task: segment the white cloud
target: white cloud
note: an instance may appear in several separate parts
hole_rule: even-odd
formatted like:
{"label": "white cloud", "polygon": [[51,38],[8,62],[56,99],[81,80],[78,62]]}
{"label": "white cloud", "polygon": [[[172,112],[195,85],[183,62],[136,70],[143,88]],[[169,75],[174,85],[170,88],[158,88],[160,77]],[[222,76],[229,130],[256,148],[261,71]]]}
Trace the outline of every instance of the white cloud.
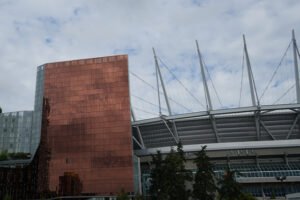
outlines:
{"label": "white cloud", "polygon": [[[261,94],[290,40],[291,34],[291,29],[295,28],[296,37],[300,36],[299,22],[300,16],[300,2],[291,0],[263,1],[247,0],[243,1],[235,0],[226,1],[208,0],[195,0],[185,1],[181,0],[165,1],[156,0],[150,1],[128,0],[120,1],[114,0],[110,1],[98,0],[85,1],[81,0],[40,1],[36,0],[13,0],[9,1],[1,0],[0,5],[0,45],[0,105],[5,112],[20,110],[31,110],[33,105],[36,66],[41,64],[54,61],[111,55],[115,53],[129,53],[130,70],[155,86],[154,66],[152,47],[155,47],[158,55],[173,71],[180,80],[205,105],[205,99],[200,75],[199,64],[196,56],[195,39],[199,41],[200,47],[223,105],[227,107],[237,106],[238,102],[241,77],[242,59],[242,34],[246,33],[249,53],[258,91]],[[194,111],[198,111],[203,108],[162,68],[166,80],[170,80],[166,86],[170,97]],[[131,75],[131,92],[136,95],[157,104],[157,94],[152,89]],[[272,103],[289,88],[293,77],[283,79],[277,76],[279,86],[271,88],[263,99],[263,103]],[[139,107],[154,113],[158,112],[157,108],[136,98],[132,98],[135,107]],[[242,106],[250,105],[250,97],[245,73]],[[170,102],[174,112],[188,112],[174,103]],[[212,99],[215,108],[220,108],[215,94],[210,86]],[[293,67],[291,63],[285,63],[284,67],[292,73]],[[282,100],[287,102],[292,101],[295,92],[291,91],[290,97]],[[145,113],[137,110],[136,114],[140,116]]]}

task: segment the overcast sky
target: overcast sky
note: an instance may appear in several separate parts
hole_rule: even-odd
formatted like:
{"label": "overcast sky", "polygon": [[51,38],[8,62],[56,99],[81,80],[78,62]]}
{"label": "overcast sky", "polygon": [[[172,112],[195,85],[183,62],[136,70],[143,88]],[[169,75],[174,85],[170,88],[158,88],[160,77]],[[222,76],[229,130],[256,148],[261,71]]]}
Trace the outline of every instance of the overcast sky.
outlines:
{"label": "overcast sky", "polygon": [[[262,93],[291,40],[291,30],[295,28],[296,36],[300,41],[300,0],[272,0],[266,1],[242,0],[171,0],[167,1],[159,0],[71,0],[0,0],[0,105],[4,112],[33,109],[36,72],[36,67],[47,62],[105,56],[117,54],[129,54],[129,67],[131,72],[137,75],[155,87],[155,74],[152,47],[155,47],[168,93],[173,113],[178,113],[205,110],[205,99],[196,51],[195,40],[197,39],[210,76],[208,82],[214,109],[233,107],[238,107],[242,72],[243,48],[242,35],[245,34],[257,89],[258,97]],[[261,104],[272,104],[290,88],[290,91],[277,103],[288,103],[295,102],[295,93],[292,54],[290,47],[269,89],[261,99]],[[132,104],[138,117],[153,117],[158,114],[157,102],[157,93],[149,85],[130,74]],[[251,106],[246,70],[244,70],[241,106]],[[163,63],[175,74],[176,78],[167,71]],[[213,84],[217,90],[221,103],[214,91]],[[165,104],[162,98],[164,112]],[[176,79],[180,80],[184,88]]]}

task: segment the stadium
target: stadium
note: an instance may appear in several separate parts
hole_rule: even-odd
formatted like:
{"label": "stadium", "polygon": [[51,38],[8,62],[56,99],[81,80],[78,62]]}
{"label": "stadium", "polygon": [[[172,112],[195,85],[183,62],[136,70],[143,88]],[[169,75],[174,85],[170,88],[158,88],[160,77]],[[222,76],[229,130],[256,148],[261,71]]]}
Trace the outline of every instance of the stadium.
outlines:
{"label": "stadium", "polygon": [[[223,109],[213,110],[211,102],[209,90],[205,81],[203,82],[204,90],[206,93],[207,111],[192,113],[173,115],[169,104],[166,90],[162,79],[160,79],[164,98],[168,109],[168,116],[162,115],[160,117],[136,121],[132,121],[133,133],[133,139],[135,146],[135,153],[141,160],[141,169],[143,188],[143,192],[147,192],[149,185],[151,154],[155,154],[158,150],[167,154],[170,150],[170,146],[174,146],[181,141],[187,154],[188,161],[187,168],[195,171],[196,166],[192,162],[194,156],[193,152],[199,151],[203,145],[207,145],[207,151],[215,167],[214,171],[219,179],[227,167],[241,173],[236,177],[238,182],[242,183],[245,191],[251,193],[257,197],[270,197],[274,195],[278,197],[287,195],[287,194],[300,192],[299,173],[300,165],[299,161],[300,145],[299,135],[300,131],[299,126],[299,93],[296,88],[297,102],[293,104],[277,105],[260,105],[256,91],[245,39],[244,37],[244,46],[245,56],[249,74],[249,82],[252,100],[252,106],[228,109]],[[298,80],[297,60],[297,47],[293,33],[294,58],[294,62],[296,77],[296,84],[300,81]],[[202,75],[202,80],[206,80],[203,64],[200,52],[198,47],[198,53],[200,60],[200,64]],[[160,69],[156,61],[158,73],[160,75]]]}

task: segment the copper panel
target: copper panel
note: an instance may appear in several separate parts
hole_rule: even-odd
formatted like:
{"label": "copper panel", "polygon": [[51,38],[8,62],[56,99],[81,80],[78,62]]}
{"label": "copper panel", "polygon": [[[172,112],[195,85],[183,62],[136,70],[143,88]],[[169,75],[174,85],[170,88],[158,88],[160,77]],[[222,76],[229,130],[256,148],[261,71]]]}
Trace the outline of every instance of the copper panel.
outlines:
{"label": "copper panel", "polygon": [[[50,152],[49,171],[49,189],[63,195],[94,194],[116,194],[122,187],[128,192],[133,192],[133,169],[131,135],[129,95],[128,70],[128,59],[126,55],[118,56],[53,63],[47,64],[45,68],[44,97],[48,101],[50,110],[48,117],[49,123],[47,127],[47,144]],[[68,185],[70,183],[76,184],[72,186]]]}

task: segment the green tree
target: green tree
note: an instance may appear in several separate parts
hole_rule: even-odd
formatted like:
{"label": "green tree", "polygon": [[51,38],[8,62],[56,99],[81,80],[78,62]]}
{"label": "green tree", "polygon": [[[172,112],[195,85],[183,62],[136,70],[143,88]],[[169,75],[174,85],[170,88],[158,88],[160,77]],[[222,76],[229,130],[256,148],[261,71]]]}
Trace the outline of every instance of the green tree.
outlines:
{"label": "green tree", "polygon": [[240,196],[239,200],[255,200],[257,199],[253,196],[251,195],[253,194],[246,193],[242,193]]}
{"label": "green tree", "polygon": [[219,181],[219,199],[222,200],[239,200],[242,194],[243,194],[241,189],[242,189],[240,184],[235,180],[235,171],[230,171],[229,167],[228,169],[226,169],[226,170],[222,180]]}
{"label": "green tree", "polygon": [[186,190],[186,185],[185,183],[192,180],[191,172],[185,169],[185,164],[186,160],[184,156],[184,153],[181,142],[179,142],[177,147],[177,151],[176,152],[173,148],[167,156],[165,160],[165,176],[167,181],[166,183],[167,189],[168,199],[173,200],[184,200],[188,199],[190,195],[190,191]]}
{"label": "green tree", "polygon": [[270,199],[276,199],[276,196],[274,191],[272,191]]}
{"label": "green tree", "polygon": [[3,199],[4,200],[12,200],[11,196],[7,194],[6,194]]}
{"label": "green tree", "polygon": [[141,194],[137,193],[136,195],[135,193],[134,200],[143,200],[143,196]]}
{"label": "green tree", "polygon": [[5,149],[5,151],[0,152],[0,161],[7,160],[8,160],[8,153]]}
{"label": "green tree", "polygon": [[129,197],[123,188],[122,188],[120,192],[117,196],[117,200],[129,200]]}
{"label": "green tree", "polygon": [[0,115],[2,112],[2,108],[0,106]]}
{"label": "green tree", "polygon": [[195,177],[195,181],[193,185],[193,197],[194,199],[205,200],[213,200],[215,196],[216,188],[214,177],[213,165],[210,163],[209,158],[206,153],[206,146],[203,146],[201,150],[195,154],[197,159],[193,160],[197,167],[197,171]]}
{"label": "green tree", "polygon": [[164,161],[160,152],[157,152],[157,155],[152,156],[152,163],[154,167],[151,172],[151,184],[150,191],[154,200],[186,200],[190,195],[190,191],[186,190],[185,183],[187,181],[191,181],[192,179],[191,172],[185,169],[185,164],[186,160],[184,156],[184,152],[181,144],[179,141],[177,148],[177,150],[171,149],[170,153],[166,157]]}
{"label": "green tree", "polygon": [[154,166],[152,170],[151,171],[151,182],[150,191],[152,198],[158,200],[162,200],[166,199],[167,194],[166,192],[166,188],[165,169],[164,162],[160,150],[159,152],[158,150],[156,155],[152,155],[152,163]]}

